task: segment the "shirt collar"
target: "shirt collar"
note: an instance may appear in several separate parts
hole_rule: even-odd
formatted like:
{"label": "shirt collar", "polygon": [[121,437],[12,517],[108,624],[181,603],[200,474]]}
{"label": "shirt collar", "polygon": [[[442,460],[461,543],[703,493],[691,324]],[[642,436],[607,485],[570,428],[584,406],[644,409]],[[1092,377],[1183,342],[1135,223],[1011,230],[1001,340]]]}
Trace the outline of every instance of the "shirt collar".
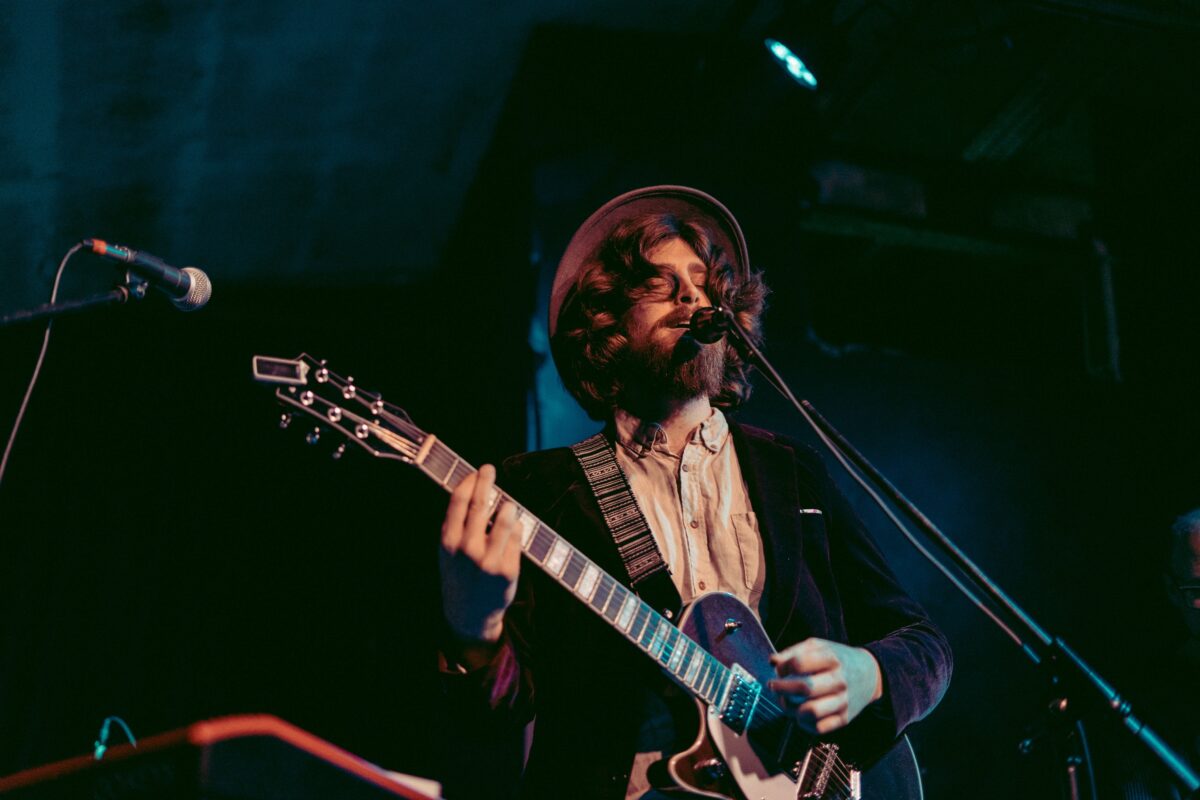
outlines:
{"label": "shirt collar", "polygon": [[[659,423],[641,420],[619,408],[614,413],[614,424],[617,442],[631,455],[636,458],[641,458],[654,451],[664,455],[672,455],[666,431]],[[712,453],[718,452],[723,445],[729,432],[727,420],[719,409],[713,408],[709,417],[702,422],[692,434],[692,441],[697,441]]]}

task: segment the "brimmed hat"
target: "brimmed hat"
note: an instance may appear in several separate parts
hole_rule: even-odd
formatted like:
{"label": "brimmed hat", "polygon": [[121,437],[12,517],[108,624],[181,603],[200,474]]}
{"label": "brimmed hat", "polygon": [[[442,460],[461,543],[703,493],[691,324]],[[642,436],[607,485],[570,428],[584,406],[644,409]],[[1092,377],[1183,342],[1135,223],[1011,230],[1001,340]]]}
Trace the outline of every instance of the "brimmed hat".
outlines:
{"label": "brimmed hat", "polygon": [[630,219],[646,215],[667,214],[699,222],[708,230],[714,241],[731,260],[739,275],[744,276],[749,272],[748,252],[740,226],[726,207],[706,193],[686,186],[661,185],[639,189],[623,194],[608,202],[588,218],[576,232],[567,246],[555,274],[550,296],[548,324],[551,337],[555,334],[560,313],[568,298],[574,291],[582,271],[594,258],[600,245],[616,227]]}

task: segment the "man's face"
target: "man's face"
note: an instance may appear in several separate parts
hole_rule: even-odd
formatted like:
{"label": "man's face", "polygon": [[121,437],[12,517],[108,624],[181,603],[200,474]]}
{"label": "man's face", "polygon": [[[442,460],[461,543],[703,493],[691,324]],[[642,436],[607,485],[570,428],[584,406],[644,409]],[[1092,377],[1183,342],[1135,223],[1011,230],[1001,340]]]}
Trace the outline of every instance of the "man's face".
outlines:
{"label": "man's face", "polygon": [[623,320],[629,344],[625,366],[625,382],[640,391],[648,391],[674,399],[688,399],[703,395],[712,397],[720,390],[725,364],[725,344],[702,345],[677,326],[687,322],[696,309],[712,305],[706,291],[707,267],[687,243],[677,238],[662,243],[647,254],[648,260],[659,268],[659,275],[650,280]]}

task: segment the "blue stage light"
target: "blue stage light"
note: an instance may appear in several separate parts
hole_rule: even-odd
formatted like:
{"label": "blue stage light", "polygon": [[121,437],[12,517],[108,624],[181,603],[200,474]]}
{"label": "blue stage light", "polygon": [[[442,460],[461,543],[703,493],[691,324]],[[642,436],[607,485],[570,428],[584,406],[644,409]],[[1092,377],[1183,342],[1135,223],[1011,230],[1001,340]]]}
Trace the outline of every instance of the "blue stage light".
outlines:
{"label": "blue stage light", "polygon": [[767,38],[764,43],[768,49],[794,79],[803,86],[811,90],[815,90],[818,84],[815,76],[798,56],[794,53],[783,43],[775,39]]}

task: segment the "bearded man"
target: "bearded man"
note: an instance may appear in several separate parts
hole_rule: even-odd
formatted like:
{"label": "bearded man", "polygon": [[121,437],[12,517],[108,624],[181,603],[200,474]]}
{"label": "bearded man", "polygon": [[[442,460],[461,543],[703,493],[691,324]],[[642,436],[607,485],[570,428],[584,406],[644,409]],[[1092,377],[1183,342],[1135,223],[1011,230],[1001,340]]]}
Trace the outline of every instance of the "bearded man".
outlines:
{"label": "bearded man", "polygon": [[[906,594],[812,450],[779,435],[736,423],[727,416],[751,395],[746,363],[730,343],[700,344],[685,328],[695,310],[716,304],[732,312],[743,329],[760,341],[766,286],[750,265],[741,229],[727,209],[710,196],[688,187],[658,186],[632,191],[609,202],[587,220],[569,244],[555,278],[550,307],[551,350],[564,384],[592,417],[605,422],[603,447],[612,452],[666,568],[665,588],[637,587],[667,611],[713,592],[728,593],[745,605],[778,647],[768,689],[781,699],[787,717],[808,734],[880,754],[936,705],[947,688],[953,662],[947,641],[920,606]],[[695,732],[695,706],[676,702],[683,692],[661,669],[550,575],[521,563],[523,518],[530,511],[612,577],[630,576],[577,452],[564,448],[518,455],[496,470],[487,465],[454,489],[441,531],[443,606],[452,639],[446,659],[463,681],[483,688],[497,710],[536,719],[522,790],[523,797],[654,798],[662,759]],[[521,504],[493,501],[496,483]]]}

